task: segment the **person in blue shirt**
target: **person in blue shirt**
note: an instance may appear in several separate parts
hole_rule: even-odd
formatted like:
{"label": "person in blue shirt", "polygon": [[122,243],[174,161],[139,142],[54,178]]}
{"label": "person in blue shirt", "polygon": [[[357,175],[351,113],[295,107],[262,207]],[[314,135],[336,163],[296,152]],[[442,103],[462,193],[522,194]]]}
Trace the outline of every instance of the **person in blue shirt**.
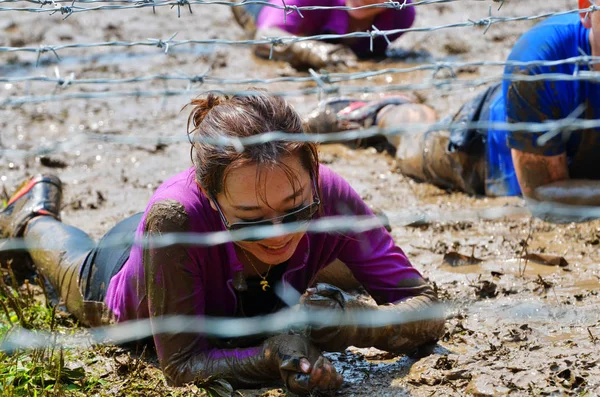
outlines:
{"label": "person in blue shirt", "polygon": [[[431,129],[411,132],[387,138],[395,146],[398,168],[406,175],[447,188],[459,190],[475,195],[498,196],[510,196],[523,195],[535,215],[551,218],[548,210],[576,206],[600,206],[600,167],[596,164],[600,156],[600,131],[591,128],[571,131],[509,131],[497,128],[467,129],[460,124],[480,121],[494,123],[538,123],[559,120],[576,115],[578,119],[593,120],[600,118],[600,85],[588,79],[573,80],[573,76],[585,71],[600,70],[600,65],[589,65],[583,62],[556,62],[551,66],[542,66],[538,64],[505,66],[505,76],[565,75],[565,79],[527,81],[504,78],[502,83],[490,87],[456,113],[442,120],[442,124],[453,121],[452,130]],[[552,17],[536,25],[521,37],[513,48],[507,61],[558,61],[583,55],[600,56],[600,12],[588,12],[581,14],[570,14]],[[389,104],[392,97],[365,104],[351,103],[336,110],[329,104],[321,105],[318,118],[315,111],[306,122],[309,129],[327,113],[336,113],[336,130],[350,127],[376,125],[382,128],[397,127],[411,122],[430,123],[436,121],[435,113],[423,104]],[[579,9],[586,9],[592,4],[589,0],[579,0]]]}

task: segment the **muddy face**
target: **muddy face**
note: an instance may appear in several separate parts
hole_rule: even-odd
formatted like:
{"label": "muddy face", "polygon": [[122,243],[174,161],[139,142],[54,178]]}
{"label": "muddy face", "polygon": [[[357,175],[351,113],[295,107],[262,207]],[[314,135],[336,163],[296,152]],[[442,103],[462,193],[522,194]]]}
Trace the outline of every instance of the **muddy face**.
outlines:
{"label": "muddy face", "polygon": [[[313,199],[313,185],[309,173],[301,164],[299,157],[295,156],[283,157],[281,161],[296,179],[293,183],[281,167],[276,166],[267,168],[250,165],[231,171],[227,177],[224,191],[217,196],[218,202],[228,223],[263,221],[281,216],[298,209],[311,203]],[[261,261],[264,265],[276,265],[287,261],[294,253],[304,233],[295,233],[266,239],[255,242],[237,242],[238,247],[244,250],[240,259],[252,261],[255,266],[261,265],[253,262]],[[245,258],[245,254],[249,254],[255,258]]]}

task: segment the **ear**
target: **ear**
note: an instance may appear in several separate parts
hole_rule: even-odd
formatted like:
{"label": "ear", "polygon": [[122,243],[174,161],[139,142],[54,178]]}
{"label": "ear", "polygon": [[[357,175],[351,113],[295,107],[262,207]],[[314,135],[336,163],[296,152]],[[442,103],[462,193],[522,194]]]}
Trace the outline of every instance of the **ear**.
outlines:
{"label": "ear", "polygon": [[[592,27],[590,14],[591,13],[588,12],[584,13],[580,13],[581,22],[585,28],[589,29]],[[592,5],[591,4],[589,0],[579,0],[579,8],[582,9],[588,8]]]}

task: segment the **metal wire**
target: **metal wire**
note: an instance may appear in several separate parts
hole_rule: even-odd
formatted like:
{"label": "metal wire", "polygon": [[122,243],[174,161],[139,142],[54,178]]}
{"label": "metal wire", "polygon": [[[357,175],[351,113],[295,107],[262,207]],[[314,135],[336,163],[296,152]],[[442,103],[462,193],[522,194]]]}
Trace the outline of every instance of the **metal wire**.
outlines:
{"label": "metal wire", "polygon": [[[577,119],[567,118],[565,119],[540,122],[520,122],[516,123],[502,122],[476,121],[461,123],[447,122],[425,123],[413,123],[405,125],[386,128],[375,127],[324,134],[290,134],[283,132],[275,131],[244,138],[221,137],[217,139],[205,137],[192,137],[192,142],[200,142],[217,146],[231,146],[241,152],[245,146],[260,144],[275,141],[288,141],[325,143],[330,142],[345,142],[377,136],[389,136],[400,135],[414,131],[432,130],[467,129],[486,130],[491,129],[515,132],[543,133],[538,139],[544,137],[546,133],[555,134],[555,130],[565,134],[578,130],[600,128],[600,119]],[[168,144],[189,142],[190,137],[184,134],[173,137],[124,136],[91,132],[83,132],[62,141],[45,142],[42,147],[27,149],[14,149],[10,148],[0,149],[0,155],[20,157],[29,157],[69,151],[86,142],[98,141],[107,143],[131,145],[148,144]]]}
{"label": "metal wire", "polygon": [[[236,85],[289,83],[303,83],[308,82],[332,84],[349,81],[363,80],[382,76],[423,71],[433,71],[431,78],[435,78],[440,71],[445,70],[454,76],[457,69],[464,68],[485,66],[518,67],[522,68],[539,67],[549,67],[569,64],[584,65],[589,66],[600,62],[600,57],[586,56],[579,56],[561,60],[549,61],[530,61],[526,62],[510,61],[438,62],[424,64],[412,67],[396,68],[390,68],[374,71],[367,71],[344,73],[319,73],[313,70],[310,76],[290,76],[266,79],[255,78],[245,79],[234,79],[224,78],[203,74],[190,76],[181,74],[154,74],[122,78],[76,78],[74,72],[67,77],[61,77],[58,67],[55,71],[56,77],[38,76],[0,77],[0,82],[10,83],[33,82],[39,82],[52,83],[62,88],[73,85],[96,84],[104,85],[137,83],[151,81],[184,81],[190,84],[223,85]],[[513,81],[539,81],[543,80],[554,81],[596,81],[600,79],[600,72],[582,70],[574,75],[551,73],[539,75],[509,75],[493,78]],[[453,78],[444,80],[438,79],[437,82],[442,85],[446,85],[457,79]],[[474,85],[480,85],[485,83],[474,83]]]}
{"label": "metal wire", "polygon": [[[413,84],[390,84],[383,86],[341,85],[324,85],[296,90],[272,91],[273,95],[285,97],[294,97],[312,95],[341,95],[406,91],[418,91],[432,89],[451,91],[456,89],[473,88],[492,83],[498,83],[504,80],[515,81],[600,81],[600,72],[591,72],[583,71],[576,75],[569,75],[557,73],[552,73],[540,75],[528,75],[516,74],[495,76],[478,79],[434,79],[428,82]],[[78,99],[102,99],[124,97],[132,97],[136,98],[149,97],[195,96],[206,92],[206,88],[193,88],[189,85],[184,89],[142,90],[95,92],[81,92],[62,94],[19,96],[5,98],[0,103],[0,107],[17,106],[27,104]],[[161,76],[147,76],[146,78],[136,79],[124,79],[124,82],[135,82],[147,80],[169,80]],[[39,78],[39,81],[48,81],[63,85],[69,84],[74,80]],[[249,91],[239,90],[219,90],[227,95],[246,95]],[[317,84],[322,82],[319,75],[313,74],[312,78]],[[191,78],[181,78],[190,82],[198,80]],[[96,79],[94,83],[98,84],[102,83],[102,79]],[[89,84],[91,80],[82,82],[79,84]],[[231,84],[241,84],[246,82],[239,81]],[[113,81],[114,84],[122,81]],[[269,82],[275,82],[276,78]]]}
{"label": "metal wire", "polygon": [[182,45],[197,44],[230,45],[256,45],[260,44],[283,45],[315,40],[335,40],[351,38],[367,38],[371,40],[377,37],[385,37],[392,35],[410,32],[430,32],[445,29],[464,27],[484,27],[484,35],[493,24],[520,21],[529,21],[541,19],[553,16],[590,12],[600,10],[599,6],[593,5],[587,8],[570,10],[561,12],[551,12],[532,16],[500,17],[492,16],[490,7],[489,16],[478,20],[470,20],[463,22],[427,27],[420,27],[385,30],[374,29],[370,31],[341,34],[322,34],[309,36],[265,37],[261,39],[243,40],[207,39],[185,40],[174,40],[174,35],[165,40],[157,39],[149,39],[145,41],[126,42],[122,41],[116,41],[96,43],[76,43],[60,45],[43,45],[39,47],[0,47],[0,52],[13,52],[22,51],[39,53],[52,52],[58,57],[57,50],[69,48],[87,48],[113,46],[122,47],[145,46],[157,46],[165,49],[165,53],[171,48]]}
{"label": "metal wire", "polygon": [[[247,0],[242,2],[193,0],[171,0],[165,1],[143,0],[127,0],[107,1],[103,0],[67,1],[71,6],[62,6],[61,2],[53,0],[26,0],[31,3],[37,4],[41,7],[0,7],[0,11],[11,11],[41,13],[48,13],[52,14],[59,12],[66,18],[74,13],[93,11],[137,9],[150,7],[154,10],[158,7],[178,7],[178,16],[180,16],[180,8],[185,5],[192,12],[191,5],[220,5],[232,7],[243,7],[249,5],[260,5],[282,10],[284,18],[291,13],[295,12],[304,19],[303,11],[327,10],[343,10],[348,11],[381,8],[401,10],[407,7],[415,7],[425,5],[454,2],[459,0],[422,0],[409,3],[405,0],[401,1],[389,1],[380,3],[355,7],[343,6],[303,6],[287,5],[284,0],[281,5],[259,0]],[[90,4],[103,3],[112,4],[93,7],[74,6],[76,3]],[[0,4],[17,2],[20,0],[0,0]],[[129,5],[113,5],[113,3],[124,3]],[[42,8],[48,5],[54,7],[49,9]]]}

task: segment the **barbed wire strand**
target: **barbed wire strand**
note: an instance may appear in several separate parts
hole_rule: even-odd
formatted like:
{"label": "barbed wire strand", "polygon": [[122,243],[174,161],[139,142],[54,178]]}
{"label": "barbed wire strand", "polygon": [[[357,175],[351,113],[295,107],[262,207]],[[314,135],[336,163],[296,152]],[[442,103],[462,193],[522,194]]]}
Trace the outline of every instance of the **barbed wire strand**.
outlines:
{"label": "barbed wire strand", "polygon": [[318,40],[335,40],[351,38],[366,38],[371,39],[382,36],[387,36],[410,32],[430,32],[445,29],[464,27],[485,27],[484,33],[494,24],[518,21],[528,21],[546,18],[552,16],[591,12],[600,8],[594,5],[587,8],[557,12],[553,12],[530,16],[500,17],[489,16],[481,19],[428,27],[416,27],[386,30],[377,30],[361,32],[354,32],[343,34],[325,34],[297,37],[299,36],[288,36],[266,37],[259,39],[236,40],[214,39],[203,39],[173,40],[174,35],[165,40],[152,38],[142,41],[127,42],[123,41],[113,41],[94,43],[76,43],[56,45],[41,45],[37,47],[0,47],[0,52],[32,52],[40,54],[47,52],[53,52],[58,58],[58,51],[71,48],[118,47],[151,46],[156,46],[160,48],[166,48],[165,52],[174,47],[193,44],[246,46],[251,45],[268,44],[272,46],[290,44]]}
{"label": "barbed wire strand", "polygon": [[[527,132],[540,134],[539,139],[548,133],[555,134],[556,129],[566,134],[570,132],[585,129],[600,128],[600,119],[568,119],[566,123],[564,119],[540,122],[498,122],[482,121],[460,122],[412,123],[404,125],[384,128],[374,127],[322,134],[291,134],[279,131],[269,132],[243,138],[224,137],[214,138],[199,136],[192,137],[192,142],[198,142],[218,146],[231,146],[242,152],[246,146],[262,144],[274,141],[287,141],[325,143],[332,142],[347,142],[377,136],[393,136],[423,130],[448,130],[452,129],[477,130],[487,130],[491,129],[509,132]],[[144,136],[125,136],[92,132],[83,132],[76,135],[72,135],[60,141],[46,142],[41,147],[28,149],[5,148],[0,150],[0,155],[23,157],[45,155],[68,151],[86,142],[100,141],[106,143],[132,145],[146,144],[161,145],[180,143],[189,143],[189,136],[185,135],[171,137],[159,136],[154,137]]]}
{"label": "barbed wire strand", "polygon": [[[428,0],[414,1],[409,3],[405,0],[401,2],[389,0],[385,2],[354,7],[348,6],[301,6],[281,4],[274,4],[266,1],[254,0],[249,0],[241,2],[195,0],[173,0],[165,1],[143,0],[117,1],[122,3],[127,3],[130,5],[104,5],[93,7],[84,7],[74,5],[77,3],[115,3],[116,1],[66,1],[71,6],[62,6],[60,1],[50,0],[41,0],[37,1],[28,1],[40,5],[36,8],[30,7],[0,7],[0,12],[5,11],[21,12],[44,13],[48,13],[53,14],[59,12],[66,18],[74,13],[93,11],[124,10],[131,9],[152,8],[169,6],[170,8],[178,7],[178,17],[180,17],[180,6],[187,6],[192,14],[191,5],[219,5],[233,7],[244,7],[248,5],[260,5],[281,10],[285,19],[287,15],[293,12],[298,13],[300,17],[304,18],[303,11],[337,10],[348,11],[374,9],[380,8],[391,9],[399,11],[409,7],[413,7],[454,2],[459,0]],[[0,4],[5,3],[13,3],[19,1],[3,0]],[[47,5],[54,7],[52,8],[42,8]],[[488,0],[477,0],[480,1],[490,1]]]}
{"label": "barbed wire strand", "polygon": [[[490,207],[476,210],[459,210],[434,213],[418,212],[413,209],[405,214],[396,214],[390,213],[388,217],[369,215],[358,216],[354,215],[338,215],[319,218],[309,223],[301,222],[251,227],[236,231],[218,231],[199,233],[170,233],[157,236],[136,236],[132,234],[123,234],[106,237],[103,241],[103,247],[120,248],[134,246],[159,248],[175,245],[207,247],[250,239],[263,239],[279,237],[295,233],[361,233],[380,228],[390,224],[389,219],[393,219],[394,226],[406,226],[463,221],[490,221],[509,218],[531,218],[531,207],[538,213],[560,217],[566,217],[583,219],[600,218],[600,207],[571,205],[564,205],[557,203],[536,202],[528,199],[529,207],[515,206]],[[0,239],[0,251],[39,250],[52,250],[56,245],[50,241],[31,243],[22,238]]]}
{"label": "barbed wire strand", "polygon": [[[463,68],[496,66],[501,67],[527,68],[534,67],[549,67],[572,64],[589,66],[600,62],[600,57],[586,56],[585,55],[554,61],[530,61],[526,62],[514,61],[508,61],[438,62],[403,68],[387,68],[382,70],[341,73],[319,73],[311,69],[311,76],[288,76],[264,79],[256,78],[237,79],[225,78],[203,74],[190,76],[183,73],[175,75],[167,74],[156,74],[119,78],[76,78],[73,71],[68,77],[61,77],[58,67],[54,68],[56,77],[51,77],[43,75],[36,76],[0,77],[0,82],[8,83],[37,82],[51,83],[64,88],[74,85],[97,84],[105,85],[137,83],[152,81],[185,81],[191,84],[220,85],[236,85],[290,83],[299,83],[314,82],[322,86],[323,83],[331,85],[337,83],[367,79],[390,75],[428,71],[433,71],[432,79],[442,70],[454,70]],[[543,80],[556,81],[595,81],[600,80],[600,72],[581,70],[573,75],[557,73],[549,73],[538,75],[505,75],[493,78],[512,81],[539,81]],[[443,84],[457,79],[456,78],[443,80],[437,79]]]}
{"label": "barbed wire strand", "polygon": [[[288,307],[272,314],[246,318],[201,316],[158,316],[151,319],[139,319],[111,325],[97,327],[67,334],[58,331],[52,332],[38,330],[32,331],[19,327],[14,327],[0,344],[0,351],[11,354],[19,349],[33,349],[53,346],[67,348],[84,348],[99,344],[122,344],[146,339],[156,334],[196,333],[207,336],[227,339],[261,335],[267,336],[292,330],[298,333],[304,333],[311,327],[335,327],[349,325],[361,327],[371,327],[406,324],[412,322],[448,317],[456,313],[467,314],[479,314],[489,309],[490,303],[485,304],[474,302],[449,302],[436,304],[426,308],[409,312],[395,313],[389,310],[381,311],[375,308],[358,312],[347,313],[339,310],[317,309],[308,310],[297,307]],[[521,302],[513,300],[509,302],[499,301],[493,303],[502,320],[508,322],[518,322],[526,319],[530,324],[552,318],[553,322],[562,326],[579,327],[583,330],[590,326],[595,326],[600,319],[600,313],[592,308],[586,309],[574,307],[554,307],[540,301],[531,301]],[[290,286],[279,283],[276,288],[283,301],[289,304],[296,302],[300,294]]]}
{"label": "barbed wire strand", "polygon": [[[14,328],[0,345],[0,351],[11,353],[19,349],[32,349],[53,346],[68,348],[86,347],[97,344],[122,344],[144,339],[160,333],[195,333],[218,338],[236,338],[260,335],[271,335],[292,330],[301,333],[313,326],[317,327],[354,325],[360,327],[371,327],[406,324],[411,322],[442,318],[452,313],[479,313],[483,310],[476,303],[469,306],[447,303],[440,303],[418,311],[399,313],[374,309],[349,314],[342,311],[322,309],[307,310],[298,308],[285,308],[273,314],[246,318],[234,318],[203,316],[165,316],[136,320],[88,329],[83,332],[68,334],[58,332],[30,331],[23,328]],[[532,323],[550,317],[558,324],[583,328],[595,324],[600,318],[600,314],[592,309],[586,310],[574,307],[564,308],[557,308],[541,302],[513,302],[503,302],[498,304],[502,312],[503,321],[517,321],[526,319]],[[568,313],[576,314],[569,317]]]}
{"label": "barbed wire strand", "polygon": [[[475,88],[492,83],[497,83],[504,81],[600,81],[600,72],[588,72],[583,71],[576,75],[557,74],[534,75],[513,74],[487,77],[478,79],[437,79],[422,83],[400,84],[389,84],[384,86],[344,85],[322,85],[322,79],[315,80],[319,86],[294,90],[272,91],[271,94],[283,97],[299,97],[311,95],[343,95],[373,93],[371,94],[402,91],[419,91],[433,89],[451,91],[458,89]],[[55,101],[64,101],[68,100],[122,98],[128,97],[141,98],[171,97],[178,96],[196,96],[206,92],[206,88],[199,88],[187,87],[183,89],[114,91],[96,92],[81,92],[61,94],[38,95],[7,97],[0,102],[0,108]],[[230,90],[222,89],[223,94],[240,96],[250,95],[252,91],[242,90]]]}

